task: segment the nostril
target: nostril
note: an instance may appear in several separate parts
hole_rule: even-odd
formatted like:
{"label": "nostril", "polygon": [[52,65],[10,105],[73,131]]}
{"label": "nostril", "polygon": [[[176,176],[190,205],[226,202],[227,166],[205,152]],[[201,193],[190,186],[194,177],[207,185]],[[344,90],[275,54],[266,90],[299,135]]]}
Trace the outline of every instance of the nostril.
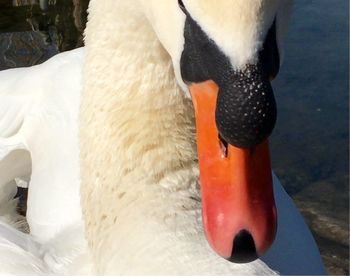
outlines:
{"label": "nostril", "polygon": [[253,261],[258,258],[255,245],[254,240],[251,234],[247,230],[243,229],[236,235],[233,242],[233,246],[231,256],[229,260],[236,263],[244,263]]}
{"label": "nostril", "polygon": [[228,154],[228,143],[222,138],[220,134],[219,133],[218,139],[219,137],[219,141],[221,152],[222,150],[222,155],[220,155],[224,158],[227,158]]}

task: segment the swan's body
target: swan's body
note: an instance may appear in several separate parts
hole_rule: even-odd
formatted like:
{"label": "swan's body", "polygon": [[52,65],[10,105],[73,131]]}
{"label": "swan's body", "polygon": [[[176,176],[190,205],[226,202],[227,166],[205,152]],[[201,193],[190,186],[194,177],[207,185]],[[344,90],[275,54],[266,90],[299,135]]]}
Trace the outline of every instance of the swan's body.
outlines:
{"label": "swan's body", "polygon": [[81,220],[81,213],[79,205],[79,181],[77,137],[77,128],[76,124],[80,94],[81,78],[82,49],[66,54],[61,54],[38,66],[8,70],[0,75],[0,95],[2,99],[0,105],[1,118],[0,123],[0,160],[6,158],[0,167],[0,183],[5,183],[17,177],[30,177],[30,187],[28,202],[27,218],[32,234],[42,240],[46,240],[52,237],[61,230],[61,227]]}
{"label": "swan's body", "polygon": [[[0,220],[0,275],[83,275],[87,275],[91,266],[85,257],[87,253],[81,216],[79,189],[80,182],[79,175],[78,150],[78,125],[77,121],[81,86],[81,68],[85,49],[81,48],[70,52],[59,54],[43,64],[29,68],[13,69],[1,72],[0,76],[1,82],[0,91],[2,119],[0,125],[1,132],[0,145]],[[9,225],[13,224],[16,228],[23,219],[15,214],[16,204],[12,199],[17,189],[12,181],[16,178],[30,179],[27,206],[27,219],[31,235],[22,233]]]}
{"label": "swan's body", "polygon": [[[295,207],[275,177],[274,186],[279,218],[279,225],[276,242],[264,258],[269,267],[259,260],[252,263],[239,265],[230,263],[216,255],[205,241],[201,223],[197,165],[193,133],[194,129],[191,103],[182,93],[176,83],[170,59],[160,44],[144,16],[129,16],[132,5],[121,5],[116,25],[104,26],[107,32],[96,32],[88,28],[86,64],[83,72],[85,88],[82,99],[81,154],[83,163],[82,178],[82,205],[85,218],[86,235],[91,249],[95,272],[108,275],[135,274],[196,275],[257,274],[272,274],[274,270],[286,274],[324,274],[323,268],[317,248],[309,231]],[[73,135],[63,141],[61,135],[55,145],[62,145],[52,156],[65,161],[72,160],[68,175],[64,172],[68,168],[52,166],[51,174],[67,178],[63,184],[49,184],[52,176],[43,174],[45,156],[35,159],[36,154],[42,153],[39,147],[30,148],[26,141],[28,132],[23,132],[27,115],[23,112],[23,125],[10,134],[18,133],[13,140],[32,153],[33,173],[43,177],[33,188],[39,195],[32,204],[30,191],[28,205],[36,211],[29,212],[29,223],[40,240],[17,233],[14,229],[1,225],[0,260],[0,268],[16,271],[14,265],[8,264],[3,248],[10,247],[21,262],[29,262],[28,271],[59,274],[57,265],[70,267],[59,258],[48,264],[46,254],[32,254],[30,250],[33,246],[23,246],[20,251],[14,249],[29,239],[35,248],[52,248],[48,256],[55,256],[57,244],[61,244],[60,256],[70,258],[71,247],[64,248],[69,241],[69,231],[75,235],[83,235],[83,229],[76,230],[80,221],[78,167],[76,162],[78,155],[77,125],[76,116],[80,94],[79,77],[83,50],[74,50],[35,68],[18,70],[29,78],[33,74],[42,76],[32,83],[36,94],[38,90],[44,92],[50,86],[55,93],[55,101],[51,107],[65,118],[57,124],[46,123],[57,118],[41,108],[53,95],[46,92],[37,97],[36,104],[41,119],[38,124],[30,124],[31,130],[37,133],[40,129],[48,134],[40,145],[48,145],[57,133],[66,136],[69,131]],[[109,21],[116,15],[108,11],[115,5],[99,5],[97,0],[92,2],[90,24],[96,30],[101,22],[93,20],[103,15],[110,16]],[[84,256],[84,242],[78,239],[77,246],[79,252],[73,256],[81,255],[83,265],[90,260]],[[0,78],[7,79],[12,83],[18,69],[1,73]],[[20,87],[15,91],[22,98],[26,91]],[[70,213],[77,214],[73,220],[63,220]],[[10,99],[10,92],[5,93],[0,91],[0,97]],[[52,74],[61,78],[52,85]],[[63,196],[71,203],[65,206],[61,200]],[[118,36],[108,36],[115,30],[120,31]],[[9,149],[9,143],[2,143],[1,148]],[[63,193],[61,187],[69,187],[70,191]],[[44,227],[47,218],[51,225]],[[128,30],[128,26],[134,26],[133,31]],[[69,149],[69,154],[65,154],[64,149]],[[293,241],[287,241],[293,235]],[[137,43],[132,39],[137,36]],[[61,103],[66,103],[63,109]],[[72,228],[70,224],[78,225]],[[50,236],[53,240],[47,241]]]}
{"label": "swan's body", "polygon": [[[5,276],[42,276],[51,275],[55,276],[62,275],[83,275],[85,276],[92,275],[91,270],[92,264],[88,257],[86,242],[84,238],[83,225],[77,224],[65,228],[58,233],[53,239],[43,242],[31,235],[18,230],[7,223],[3,221],[1,216],[0,225],[0,275]],[[0,211],[3,211],[2,205]],[[12,189],[15,188],[12,184]],[[2,204],[7,202],[0,202]]]}

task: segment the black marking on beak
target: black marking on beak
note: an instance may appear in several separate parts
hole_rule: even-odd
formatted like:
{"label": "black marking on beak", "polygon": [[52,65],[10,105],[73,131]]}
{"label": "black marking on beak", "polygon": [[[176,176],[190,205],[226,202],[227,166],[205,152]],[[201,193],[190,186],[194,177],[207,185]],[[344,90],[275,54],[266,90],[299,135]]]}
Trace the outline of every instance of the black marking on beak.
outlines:
{"label": "black marking on beak", "polygon": [[185,43],[183,52],[181,58],[181,73],[184,81],[197,83],[209,80],[213,80],[218,84],[219,88],[216,110],[216,123],[221,137],[230,144],[238,147],[249,148],[256,146],[265,140],[271,133],[274,127],[277,116],[276,104],[269,79],[277,75],[279,68],[279,60],[278,49],[276,39],[276,26],[275,21],[267,34],[263,48],[259,54],[259,58],[257,64],[249,64],[243,69],[238,71],[233,69],[228,57],[221,51],[214,41],[210,39],[188,13],[186,13],[185,32],[184,30]]}
{"label": "black marking on beak", "polygon": [[233,242],[233,246],[231,256],[229,260],[236,263],[245,263],[253,261],[258,258],[255,245],[254,240],[251,234],[247,230],[243,229],[236,235]]}

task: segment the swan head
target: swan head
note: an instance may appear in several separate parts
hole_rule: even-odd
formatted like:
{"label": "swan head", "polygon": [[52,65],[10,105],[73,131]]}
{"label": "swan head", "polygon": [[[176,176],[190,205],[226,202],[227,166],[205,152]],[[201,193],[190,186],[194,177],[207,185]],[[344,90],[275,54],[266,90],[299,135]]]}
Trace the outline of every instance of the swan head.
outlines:
{"label": "swan head", "polygon": [[177,80],[183,91],[192,97],[196,118],[197,145],[199,158],[203,224],[207,239],[212,248],[221,256],[233,262],[250,262],[261,256],[271,245],[275,237],[277,224],[268,145],[268,138],[274,127],[277,115],[276,104],[270,82],[278,73],[282,54],[282,40],[287,24],[291,0],[159,0],[139,0],[160,41],[168,52],[172,59]]}

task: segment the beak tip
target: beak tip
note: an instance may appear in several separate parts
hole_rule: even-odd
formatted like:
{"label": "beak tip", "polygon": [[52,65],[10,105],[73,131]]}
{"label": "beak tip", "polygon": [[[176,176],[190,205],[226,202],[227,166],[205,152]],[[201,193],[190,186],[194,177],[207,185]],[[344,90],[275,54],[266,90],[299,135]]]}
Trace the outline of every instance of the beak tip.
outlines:
{"label": "beak tip", "polygon": [[233,241],[232,252],[230,257],[228,260],[232,262],[239,263],[244,263],[251,262],[257,259],[258,257],[254,240],[252,236],[249,231],[243,229],[236,235]]}

